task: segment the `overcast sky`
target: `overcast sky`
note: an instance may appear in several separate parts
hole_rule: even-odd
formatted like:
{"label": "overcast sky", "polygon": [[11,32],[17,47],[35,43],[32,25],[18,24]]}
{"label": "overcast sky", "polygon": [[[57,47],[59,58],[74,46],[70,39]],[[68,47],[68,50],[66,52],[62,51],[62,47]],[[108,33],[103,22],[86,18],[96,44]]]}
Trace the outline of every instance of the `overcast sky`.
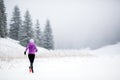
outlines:
{"label": "overcast sky", "polygon": [[79,49],[82,47],[86,47],[97,48],[110,44],[116,43],[116,42],[120,41],[120,0],[58,0],[60,1],[56,0],[5,0],[6,11],[7,13],[8,18],[8,22],[9,22],[15,5],[18,5],[20,9],[22,17],[23,17],[26,10],[29,10],[32,17],[33,23],[35,23],[35,19],[39,19],[40,23],[40,27],[43,29],[45,25],[47,19],[49,19],[51,24],[52,30],[53,28],[53,32],[55,43],[55,47],[61,49],[61,48],[70,49],[70,48]]}

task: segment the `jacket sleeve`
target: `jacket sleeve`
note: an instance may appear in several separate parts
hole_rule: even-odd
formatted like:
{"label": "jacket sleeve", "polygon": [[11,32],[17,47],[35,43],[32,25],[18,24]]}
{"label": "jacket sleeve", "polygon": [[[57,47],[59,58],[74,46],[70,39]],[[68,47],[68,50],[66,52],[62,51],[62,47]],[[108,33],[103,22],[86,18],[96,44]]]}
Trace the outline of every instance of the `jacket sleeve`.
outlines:
{"label": "jacket sleeve", "polygon": [[38,51],[37,47],[35,46],[36,53]]}

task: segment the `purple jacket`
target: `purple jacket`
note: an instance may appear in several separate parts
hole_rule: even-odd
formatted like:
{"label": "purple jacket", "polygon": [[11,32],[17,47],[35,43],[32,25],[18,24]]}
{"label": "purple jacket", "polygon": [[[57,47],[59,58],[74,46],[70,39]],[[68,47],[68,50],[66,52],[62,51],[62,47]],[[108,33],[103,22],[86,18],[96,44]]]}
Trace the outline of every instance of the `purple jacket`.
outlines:
{"label": "purple jacket", "polygon": [[29,53],[27,54],[35,54],[36,51],[37,53],[37,49],[35,43],[31,42],[29,42],[27,46],[25,51],[29,50]]}

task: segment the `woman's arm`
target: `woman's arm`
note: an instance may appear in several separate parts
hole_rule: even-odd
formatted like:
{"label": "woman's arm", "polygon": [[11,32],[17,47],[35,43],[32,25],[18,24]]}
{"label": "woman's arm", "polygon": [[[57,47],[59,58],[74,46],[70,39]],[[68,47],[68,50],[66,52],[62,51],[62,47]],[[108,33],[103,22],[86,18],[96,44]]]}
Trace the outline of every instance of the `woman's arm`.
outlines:
{"label": "woman's arm", "polygon": [[26,47],[25,51],[26,53],[29,47],[29,43]]}
{"label": "woman's arm", "polygon": [[38,50],[35,44],[35,49],[36,53]]}

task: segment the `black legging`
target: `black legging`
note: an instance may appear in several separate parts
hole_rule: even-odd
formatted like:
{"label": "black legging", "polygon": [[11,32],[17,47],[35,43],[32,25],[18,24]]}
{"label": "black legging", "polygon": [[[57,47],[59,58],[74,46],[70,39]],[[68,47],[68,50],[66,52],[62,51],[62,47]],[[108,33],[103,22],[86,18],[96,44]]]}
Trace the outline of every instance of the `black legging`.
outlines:
{"label": "black legging", "polygon": [[28,54],[28,56],[30,63],[30,67],[33,67],[34,57],[35,59],[35,54]]}

